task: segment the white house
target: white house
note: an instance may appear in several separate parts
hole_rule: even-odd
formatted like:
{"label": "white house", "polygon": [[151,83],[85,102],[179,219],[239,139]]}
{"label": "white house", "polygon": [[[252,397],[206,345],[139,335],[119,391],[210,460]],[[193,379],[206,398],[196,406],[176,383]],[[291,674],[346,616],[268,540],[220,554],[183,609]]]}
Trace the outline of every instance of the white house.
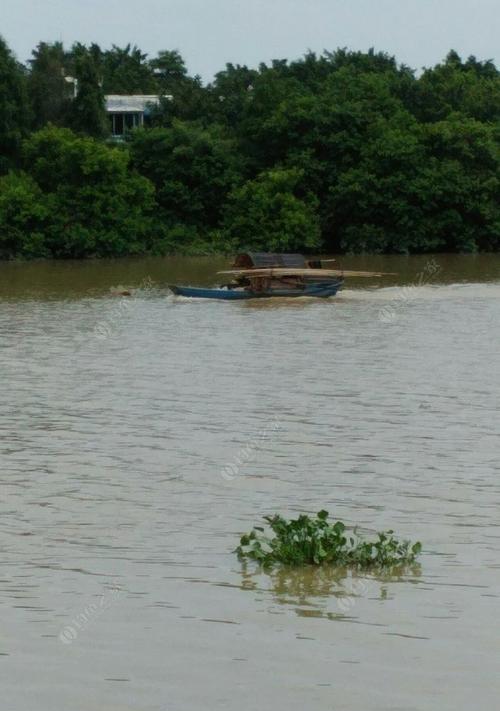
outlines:
{"label": "white house", "polygon": [[[106,95],[106,110],[110,120],[111,132],[114,137],[122,137],[127,131],[144,125],[144,120],[150,112],[153,107],[159,104],[160,98],[156,95]],[[172,99],[172,96],[165,96],[166,99]]]}

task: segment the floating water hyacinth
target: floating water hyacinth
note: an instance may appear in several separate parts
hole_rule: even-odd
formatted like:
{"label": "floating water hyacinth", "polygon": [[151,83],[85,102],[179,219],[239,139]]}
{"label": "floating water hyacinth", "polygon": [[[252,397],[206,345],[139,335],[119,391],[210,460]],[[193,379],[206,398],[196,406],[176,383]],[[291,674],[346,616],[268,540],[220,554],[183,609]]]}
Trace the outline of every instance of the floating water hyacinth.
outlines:
{"label": "floating water hyacinth", "polygon": [[419,542],[412,544],[408,541],[398,541],[390,531],[377,534],[377,539],[373,541],[363,540],[357,533],[356,529],[351,533],[347,533],[345,524],[340,521],[330,523],[328,511],[321,510],[315,518],[303,514],[296,519],[288,520],[278,515],[271,517],[264,517],[275,536],[267,535],[263,527],[256,527],[248,534],[242,536],[236,552],[240,559],[251,559],[266,567],[281,564],[296,566],[307,565],[329,565],[353,567],[360,569],[381,568],[413,564],[423,548]]}

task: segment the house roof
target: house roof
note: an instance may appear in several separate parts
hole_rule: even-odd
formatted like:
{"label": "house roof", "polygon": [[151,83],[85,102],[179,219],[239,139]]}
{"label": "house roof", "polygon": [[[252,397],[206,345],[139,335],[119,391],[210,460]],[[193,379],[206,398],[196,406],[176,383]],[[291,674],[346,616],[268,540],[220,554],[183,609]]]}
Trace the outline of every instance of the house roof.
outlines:
{"label": "house roof", "polygon": [[[156,95],[108,95],[105,97],[106,103],[106,111],[109,113],[142,113],[146,111],[149,105],[158,105],[160,98]],[[171,99],[173,97],[167,96],[161,98]]]}

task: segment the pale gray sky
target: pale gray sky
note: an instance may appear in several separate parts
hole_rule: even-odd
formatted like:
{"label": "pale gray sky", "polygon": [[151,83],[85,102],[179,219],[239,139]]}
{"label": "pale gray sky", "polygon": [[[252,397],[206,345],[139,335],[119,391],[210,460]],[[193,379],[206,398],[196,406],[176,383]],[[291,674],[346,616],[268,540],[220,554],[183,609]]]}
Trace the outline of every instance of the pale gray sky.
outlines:
{"label": "pale gray sky", "polygon": [[479,58],[500,60],[500,0],[42,0],[0,0],[0,32],[21,61],[27,61],[33,47],[40,41],[62,40],[68,45],[77,40],[86,43],[94,41],[104,47],[134,43],[153,56],[159,49],[179,49],[187,61],[190,72],[200,74],[207,81],[228,62],[255,65],[273,58],[297,58],[309,48],[317,52],[344,46],[363,51],[372,46],[396,55],[399,60],[417,69],[439,62],[452,47],[463,55],[475,54]]}

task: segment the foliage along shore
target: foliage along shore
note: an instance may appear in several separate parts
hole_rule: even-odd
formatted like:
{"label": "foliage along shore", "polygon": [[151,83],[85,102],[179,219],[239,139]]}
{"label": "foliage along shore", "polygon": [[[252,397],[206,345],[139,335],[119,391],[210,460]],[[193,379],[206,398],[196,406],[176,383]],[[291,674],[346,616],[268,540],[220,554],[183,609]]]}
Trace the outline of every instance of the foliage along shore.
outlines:
{"label": "foliage along shore", "polygon": [[[136,47],[103,49],[79,44],[66,51],[61,43],[39,44],[27,65],[20,64],[0,37],[0,259],[111,257],[144,254],[235,252],[243,249],[342,253],[401,253],[499,251],[500,243],[500,73],[492,61],[463,60],[455,53],[419,74],[384,53],[340,51],[306,55],[297,61],[277,60],[256,69],[228,64],[208,86],[189,74],[178,51],[165,51],[150,59]],[[132,131],[122,143],[111,142],[104,102],[107,93],[167,95],[151,113],[147,127]],[[77,96],[72,96],[66,75],[78,78]]]}

